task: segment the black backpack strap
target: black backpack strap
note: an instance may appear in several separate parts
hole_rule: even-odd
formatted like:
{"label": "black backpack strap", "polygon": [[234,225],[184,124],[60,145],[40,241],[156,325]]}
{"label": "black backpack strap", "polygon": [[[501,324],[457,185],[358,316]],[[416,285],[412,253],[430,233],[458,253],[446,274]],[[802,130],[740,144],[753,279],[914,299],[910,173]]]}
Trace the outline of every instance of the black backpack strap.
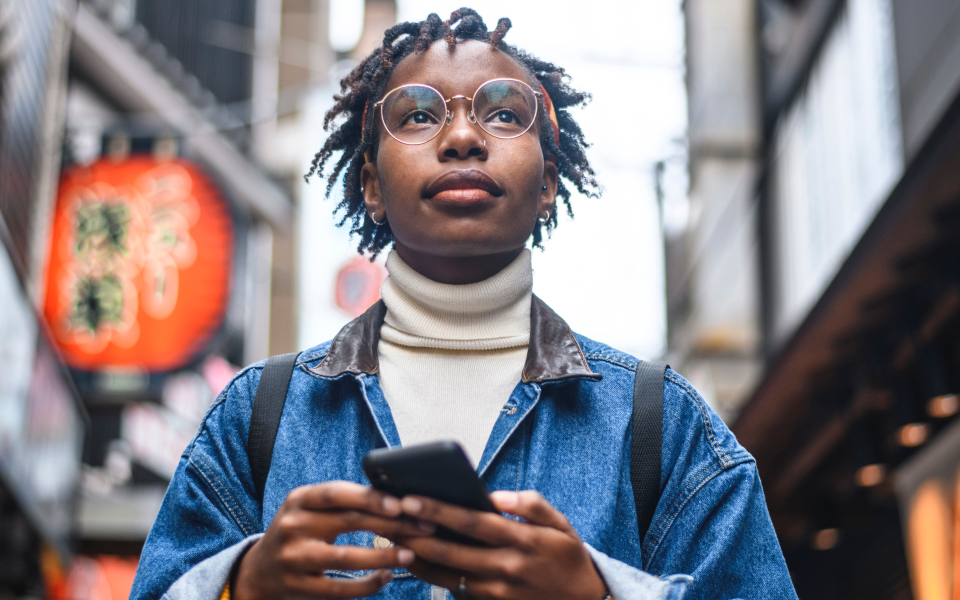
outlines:
{"label": "black backpack strap", "polygon": [[258,502],[262,503],[265,485],[271,464],[275,441],[292,374],[299,352],[270,357],[262,371],[253,406],[247,444],[248,457]]}
{"label": "black backpack strap", "polygon": [[664,363],[641,361],[636,368],[633,402],[630,474],[636,509],[639,536],[642,544],[653,517],[660,495],[663,400],[664,376],[668,365]]}

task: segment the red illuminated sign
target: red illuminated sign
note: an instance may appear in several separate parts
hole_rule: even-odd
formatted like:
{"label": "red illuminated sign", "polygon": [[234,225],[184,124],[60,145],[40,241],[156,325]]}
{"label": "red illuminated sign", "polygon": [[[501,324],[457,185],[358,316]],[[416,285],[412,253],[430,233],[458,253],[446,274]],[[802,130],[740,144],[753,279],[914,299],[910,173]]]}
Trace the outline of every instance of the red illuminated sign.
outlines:
{"label": "red illuminated sign", "polygon": [[369,307],[380,299],[380,288],[388,273],[381,265],[360,257],[354,257],[341,267],[337,274],[334,290],[335,303],[342,310],[352,317],[356,317],[365,312]]}
{"label": "red illuminated sign", "polygon": [[66,361],[75,368],[95,371],[105,367],[133,367],[151,370],[169,370],[185,363],[207,342],[221,324],[228,301],[233,243],[233,224],[229,208],[216,187],[195,165],[183,160],[159,161],[149,156],[133,156],[118,163],[104,158],[88,167],[66,169],[61,180],[51,240],[44,313]]}

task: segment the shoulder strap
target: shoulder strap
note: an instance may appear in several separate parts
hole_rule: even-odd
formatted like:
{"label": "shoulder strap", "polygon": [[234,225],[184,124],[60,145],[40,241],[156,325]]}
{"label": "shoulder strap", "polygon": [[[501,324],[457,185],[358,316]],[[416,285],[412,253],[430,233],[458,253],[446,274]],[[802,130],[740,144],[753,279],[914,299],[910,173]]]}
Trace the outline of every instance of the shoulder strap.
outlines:
{"label": "shoulder strap", "polygon": [[636,509],[639,536],[642,544],[653,517],[660,495],[663,394],[665,370],[669,367],[665,363],[641,361],[636,370],[633,401],[630,473]]}
{"label": "shoulder strap", "polygon": [[247,444],[248,457],[258,502],[262,503],[265,485],[271,464],[275,441],[292,374],[299,353],[292,353],[270,357],[262,371],[253,406]]}

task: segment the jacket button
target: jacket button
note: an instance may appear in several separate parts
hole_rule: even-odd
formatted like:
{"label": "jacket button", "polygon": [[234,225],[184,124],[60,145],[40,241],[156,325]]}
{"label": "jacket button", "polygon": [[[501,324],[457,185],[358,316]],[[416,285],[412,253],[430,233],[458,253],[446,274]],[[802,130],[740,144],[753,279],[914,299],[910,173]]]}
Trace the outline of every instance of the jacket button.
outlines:
{"label": "jacket button", "polygon": [[377,535],[373,541],[373,547],[377,549],[385,549],[390,547],[394,545],[391,541],[381,536]]}

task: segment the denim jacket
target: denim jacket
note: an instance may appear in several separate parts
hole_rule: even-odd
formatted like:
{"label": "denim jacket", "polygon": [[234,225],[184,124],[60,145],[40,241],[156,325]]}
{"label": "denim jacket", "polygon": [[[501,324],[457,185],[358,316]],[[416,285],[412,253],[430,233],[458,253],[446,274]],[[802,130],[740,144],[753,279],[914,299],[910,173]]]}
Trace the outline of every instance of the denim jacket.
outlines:
{"label": "denim jacket", "polygon": [[[504,405],[476,469],[490,490],[536,490],[565,515],[585,543],[613,596],[619,600],[673,599],[796,598],[769,516],[753,458],[686,380],[670,369],[665,376],[660,500],[645,538],[639,539],[630,472],[632,394],[637,358],[571,332],[566,323],[535,295],[532,302],[530,343],[522,377]],[[377,344],[385,310],[382,301],[343,328],[334,340],[301,353],[293,373],[261,505],[256,499],[245,446],[253,403],[264,361],[243,369],[214,402],[182,457],[142,553],[130,599],[217,599],[238,556],[265,531],[289,492],[298,486],[334,480],[368,483],[361,469],[361,456],[374,448],[401,444],[378,378]],[[437,599],[448,595],[398,568],[392,581],[373,598],[388,600],[404,598]],[[371,547],[375,536],[367,531],[341,535],[336,543]],[[328,572],[332,577],[357,577],[361,572]]]}

